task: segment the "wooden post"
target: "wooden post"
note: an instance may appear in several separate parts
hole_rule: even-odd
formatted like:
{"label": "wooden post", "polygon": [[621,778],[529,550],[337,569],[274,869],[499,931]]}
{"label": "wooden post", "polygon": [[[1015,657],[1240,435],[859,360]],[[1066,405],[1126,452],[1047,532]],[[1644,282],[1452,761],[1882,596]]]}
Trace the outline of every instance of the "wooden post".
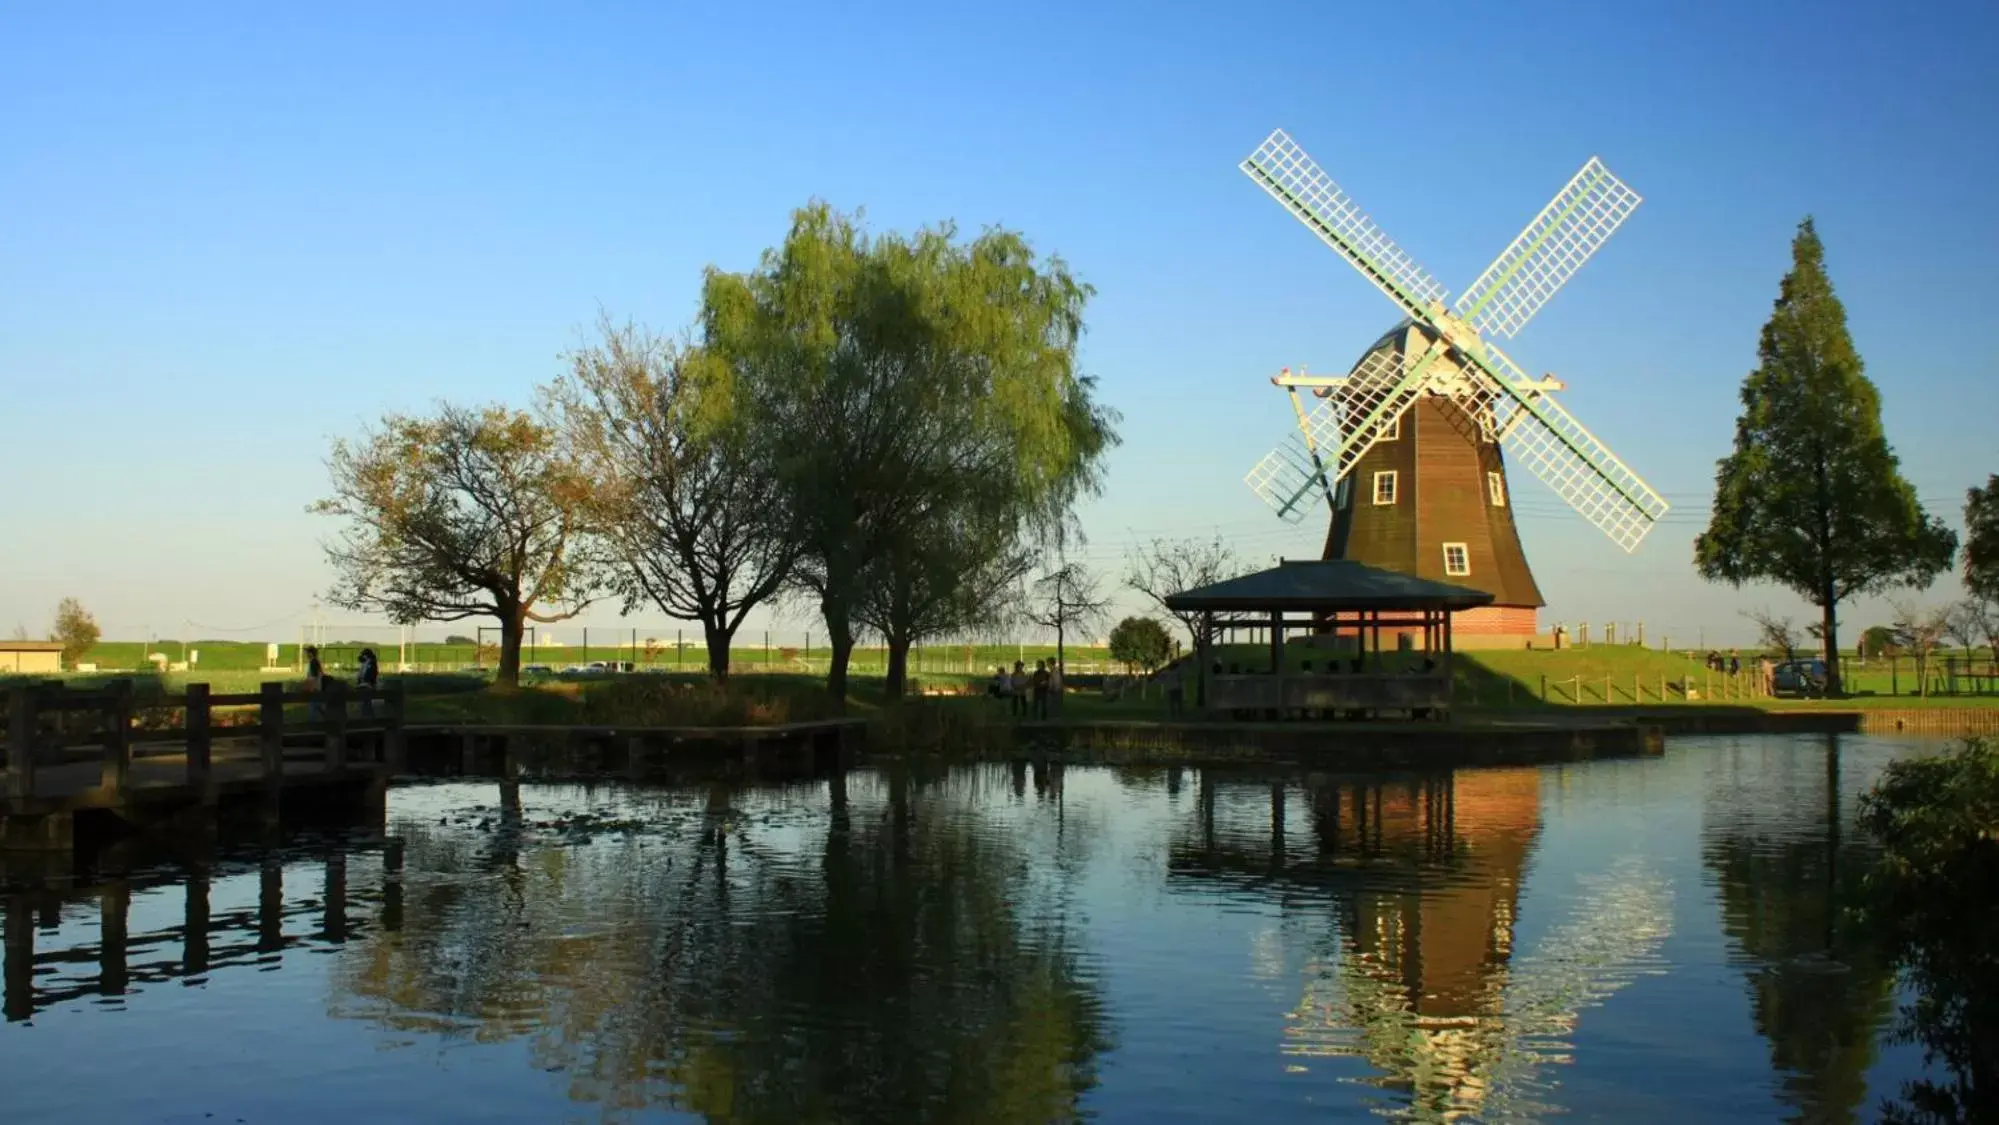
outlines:
{"label": "wooden post", "polygon": [[1547,677],[1544,672],[1540,677],[1540,697],[1544,704],[1547,700]]}
{"label": "wooden post", "polygon": [[329,942],[338,943],[345,942],[347,934],[346,900],[347,896],[346,855],[336,847],[328,854],[324,864],[324,889],[322,897],[321,936]]}
{"label": "wooden post", "polygon": [[211,725],[210,684],[192,683],[187,686],[185,710],[186,754],[186,778],[188,785],[204,793],[210,779],[212,742]]}
{"label": "wooden post", "polygon": [[280,785],[283,772],[283,684],[275,682],[263,682],[259,689],[260,753],[263,775],[273,791]]}
{"label": "wooden post", "polygon": [[105,735],[100,784],[110,795],[119,796],[123,794],[129,776],[131,760],[132,685],[131,680],[117,680],[106,686],[108,701],[105,710],[109,728]]}
{"label": "wooden post", "polygon": [[9,737],[7,761],[9,797],[17,801],[32,797],[35,791],[35,747],[37,698],[33,688],[23,685],[9,689]]}
{"label": "wooden post", "polygon": [[119,995],[127,991],[129,977],[127,965],[130,886],[121,879],[109,883],[100,893],[99,993],[105,995]]}
{"label": "wooden post", "polygon": [[1612,701],[1612,678],[1610,674],[1606,674],[1605,678],[1603,698],[1605,704],[1610,704]]}
{"label": "wooden post", "polygon": [[400,774],[407,771],[406,697],[404,686],[399,680],[391,683],[383,690],[386,716],[383,749],[384,762],[391,773]]}
{"label": "wooden post", "polygon": [[326,771],[330,773],[344,772],[347,765],[347,702],[345,681],[329,678],[321,687],[325,711],[324,758]]}
{"label": "wooden post", "polygon": [[198,867],[190,872],[185,886],[182,973],[190,978],[208,972],[210,951],[209,934],[210,892],[209,874],[205,868]]}
{"label": "wooden post", "polygon": [[10,1021],[26,1021],[34,1014],[34,944],[35,930],[33,905],[26,894],[16,893],[5,896],[4,911],[4,955],[4,1000],[4,1017]]}
{"label": "wooden post", "polygon": [[284,947],[283,920],[283,865],[275,853],[264,855],[260,868],[257,952],[262,953],[278,952]]}

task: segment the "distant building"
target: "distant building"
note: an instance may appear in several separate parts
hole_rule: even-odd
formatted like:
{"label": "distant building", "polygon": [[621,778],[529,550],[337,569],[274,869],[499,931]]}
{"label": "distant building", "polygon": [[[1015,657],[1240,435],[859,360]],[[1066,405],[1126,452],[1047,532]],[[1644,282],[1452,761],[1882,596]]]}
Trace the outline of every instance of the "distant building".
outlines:
{"label": "distant building", "polygon": [[52,641],[0,640],[0,674],[22,674],[35,675],[59,673],[62,669],[61,662],[62,644]]}

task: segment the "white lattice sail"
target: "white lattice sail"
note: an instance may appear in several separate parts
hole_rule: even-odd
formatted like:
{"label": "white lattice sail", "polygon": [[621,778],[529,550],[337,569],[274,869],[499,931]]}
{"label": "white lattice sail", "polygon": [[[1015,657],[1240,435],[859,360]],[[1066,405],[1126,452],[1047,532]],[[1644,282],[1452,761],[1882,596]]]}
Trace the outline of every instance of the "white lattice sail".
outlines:
{"label": "white lattice sail", "polygon": [[1443,304],[1449,292],[1383,232],[1333,180],[1281,130],[1275,130],[1240,167],[1247,175],[1412,315],[1428,317],[1431,304]]}
{"label": "white lattice sail", "polygon": [[1500,349],[1487,343],[1480,358],[1493,378],[1506,384],[1509,393],[1494,398],[1502,449],[1515,462],[1522,465],[1548,485],[1556,494],[1630,554],[1670,508],[1663,498],[1549,395],[1520,392],[1516,387],[1527,380],[1523,373]]}
{"label": "white lattice sail", "polygon": [[1607,169],[1599,159],[1593,156],[1457,301],[1456,311],[1482,335],[1512,338],[1592,256],[1640,204],[1642,198]]}
{"label": "white lattice sail", "polygon": [[1245,478],[1252,490],[1288,522],[1297,523],[1312,506],[1313,497],[1325,499],[1333,484],[1345,477],[1361,457],[1414,402],[1430,381],[1433,354],[1427,353],[1412,360],[1392,349],[1371,352],[1306,415],[1300,427],[1260,461]]}

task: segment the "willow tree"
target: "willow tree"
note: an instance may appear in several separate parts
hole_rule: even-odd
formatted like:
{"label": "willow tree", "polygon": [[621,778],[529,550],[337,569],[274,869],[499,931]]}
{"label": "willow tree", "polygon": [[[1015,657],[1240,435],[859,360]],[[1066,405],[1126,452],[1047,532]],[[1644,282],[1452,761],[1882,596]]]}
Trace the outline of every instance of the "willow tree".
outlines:
{"label": "willow tree", "polygon": [[498,681],[517,684],[525,626],[573,618],[589,603],[596,568],[581,541],[588,510],[589,484],[552,429],[527,414],[499,406],[474,409],[445,404],[431,417],[392,415],[355,441],[337,440],[328,462],[333,494],[308,510],[348,521],[339,538],[324,548],[337,577],[330,599],[347,609],[381,612],[397,623],[494,618],[501,633]]}
{"label": "willow tree", "polygon": [[[853,218],[815,203],[796,212],[787,238],[748,273],[709,272],[703,292],[703,346],[727,371],[748,428],[760,444],[800,552],[794,580],[825,619],[831,655],[828,689],[837,699],[846,696],[848,664],[870,585],[895,568],[916,568],[945,605],[960,605],[985,586],[983,571],[942,541],[974,526],[1001,557],[1021,541],[1056,542],[1072,530],[1074,502],[1098,486],[1101,456],[1114,441],[1114,414],[1093,400],[1094,382],[1078,371],[1076,350],[1089,291],[1059,259],[1038,260],[1021,235],[994,228],[965,243],[948,224],[905,235],[868,235]],[[917,631],[915,602],[896,608],[905,644]]]}
{"label": "willow tree", "polygon": [[889,698],[900,698],[907,686],[909,652],[916,643],[996,628],[1006,621],[1012,593],[1034,568],[1038,556],[1009,524],[975,519],[977,513],[961,512],[954,518],[926,519],[920,527],[888,544],[864,570],[855,607],[855,620],[882,638],[888,654],[884,691]]}
{"label": "willow tree", "polygon": [[1793,265],[1762,333],[1758,366],[1743,382],[1734,451],[1718,464],[1715,499],[1709,526],[1695,541],[1696,564],[1705,578],[1737,585],[1762,579],[1787,587],[1820,609],[1829,694],[1840,694],[1836,607],[1845,600],[1901,586],[1924,586],[1949,567],[1957,545],[1954,533],[1923,510],[1881,428],[1879,392],[1867,377],[1846,327],[1844,310],[1825,271],[1823,247],[1809,218],[1801,224],[1793,243]]}
{"label": "willow tree", "polygon": [[728,398],[730,380],[704,377],[714,366],[701,354],[635,325],[606,322],[600,324],[598,341],[571,354],[571,371],[544,391],[544,405],[590,480],[591,528],[615,562],[606,579],[622,597],[626,613],[648,602],[670,616],[702,625],[711,675],[727,678],[732,639],[750,610],[771,600],[789,574],[795,550],[778,501],[777,481],[758,462],[755,446]]}

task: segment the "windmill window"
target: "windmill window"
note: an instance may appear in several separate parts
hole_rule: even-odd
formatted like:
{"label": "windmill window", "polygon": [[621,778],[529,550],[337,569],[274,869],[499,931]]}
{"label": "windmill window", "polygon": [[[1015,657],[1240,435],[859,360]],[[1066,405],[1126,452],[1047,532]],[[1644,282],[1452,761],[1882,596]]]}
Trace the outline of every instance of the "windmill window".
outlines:
{"label": "windmill window", "polygon": [[1491,504],[1495,507],[1506,507],[1506,502],[1504,478],[1501,473],[1490,470],[1487,474],[1488,492]]}
{"label": "windmill window", "polygon": [[1334,501],[1336,508],[1345,509],[1351,506],[1352,483],[1350,477],[1342,477],[1335,485]]}
{"label": "windmill window", "polygon": [[1391,441],[1398,440],[1400,436],[1400,424],[1401,418],[1399,414],[1382,427],[1379,441]]}
{"label": "windmill window", "polygon": [[1467,544],[1463,543],[1445,543],[1443,547],[1445,570],[1447,576],[1457,577],[1468,576],[1470,572]]}
{"label": "windmill window", "polygon": [[1393,505],[1397,498],[1397,471],[1379,471],[1373,475],[1373,504],[1378,505]]}

